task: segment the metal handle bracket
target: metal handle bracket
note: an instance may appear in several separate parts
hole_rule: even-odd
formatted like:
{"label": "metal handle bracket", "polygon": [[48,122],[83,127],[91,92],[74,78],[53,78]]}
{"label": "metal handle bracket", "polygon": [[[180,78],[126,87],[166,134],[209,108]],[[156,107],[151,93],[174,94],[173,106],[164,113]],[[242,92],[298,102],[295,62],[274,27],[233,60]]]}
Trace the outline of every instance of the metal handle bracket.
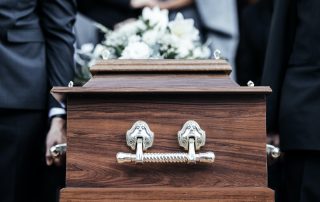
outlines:
{"label": "metal handle bracket", "polygon": [[146,163],[183,163],[194,164],[198,162],[203,163],[214,163],[215,156],[213,152],[200,153],[196,154],[195,151],[200,149],[201,147],[205,145],[205,131],[202,130],[197,122],[193,121],[189,121],[185,123],[183,127],[178,133],[178,139],[179,145],[189,152],[187,153],[142,153],[146,150],[152,146],[154,136],[147,123],[143,121],[137,121],[129,131],[128,129],[126,136],[127,144],[132,150],[136,150],[135,154],[119,152],[116,157],[118,163],[139,163],[137,164]]}

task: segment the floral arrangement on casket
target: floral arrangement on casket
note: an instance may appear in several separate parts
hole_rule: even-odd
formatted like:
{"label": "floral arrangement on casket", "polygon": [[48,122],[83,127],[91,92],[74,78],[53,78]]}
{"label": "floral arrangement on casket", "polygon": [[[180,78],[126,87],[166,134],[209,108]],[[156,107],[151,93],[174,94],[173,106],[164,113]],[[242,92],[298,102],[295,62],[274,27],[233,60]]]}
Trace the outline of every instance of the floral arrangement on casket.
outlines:
{"label": "floral arrangement on casket", "polygon": [[105,40],[94,47],[92,44],[84,44],[79,51],[77,49],[76,62],[82,66],[92,66],[98,59],[206,59],[210,57],[211,53],[208,43],[204,44],[201,41],[199,31],[194,25],[194,19],[185,19],[181,13],[178,13],[173,21],[169,21],[169,15],[168,10],[161,10],[158,8],[144,8],[141,15],[138,20],[125,22],[118,25],[114,31],[109,30],[101,25],[97,25],[100,30],[105,33]]}

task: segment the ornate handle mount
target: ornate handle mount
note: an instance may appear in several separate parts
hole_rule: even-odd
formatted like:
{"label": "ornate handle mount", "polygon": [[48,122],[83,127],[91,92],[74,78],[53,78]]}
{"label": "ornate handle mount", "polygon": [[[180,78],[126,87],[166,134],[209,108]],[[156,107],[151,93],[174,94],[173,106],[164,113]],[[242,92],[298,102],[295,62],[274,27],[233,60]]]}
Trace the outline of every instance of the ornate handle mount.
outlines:
{"label": "ornate handle mount", "polygon": [[198,162],[205,163],[214,163],[215,156],[213,152],[200,153],[196,154],[194,150],[198,150],[205,145],[206,136],[205,131],[202,130],[197,122],[193,121],[189,121],[185,123],[183,127],[178,133],[178,139],[179,145],[189,152],[187,153],[142,153],[152,146],[154,138],[154,133],[150,129],[147,123],[143,121],[137,121],[132,127],[131,129],[127,131],[126,138],[127,144],[132,150],[136,150],[135,154],[119,152],[116,157],[118,163],[181,163],[190,163],[194,164]]}

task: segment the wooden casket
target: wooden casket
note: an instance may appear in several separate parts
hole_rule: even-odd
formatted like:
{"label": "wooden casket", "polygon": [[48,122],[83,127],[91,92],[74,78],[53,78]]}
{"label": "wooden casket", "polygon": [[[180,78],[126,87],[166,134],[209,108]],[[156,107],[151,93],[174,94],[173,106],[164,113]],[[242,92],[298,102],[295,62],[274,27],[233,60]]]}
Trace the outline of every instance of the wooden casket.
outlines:
{"label": "wooden casket", "polygon": [[230,79],[231,67],[224,60],[111,60],[98,62],[92,69],[93,78],[82,87],[57,87],[52,90],[53,95],[65,94],[67,98],[67,142],[68,146],[67,155],[66,188],[61,191],[60,202],[143,201],[273,201],[274,197],[273,191],[267,188],[266,139],[266,95],[272,91],[269,87],[241,87]]}

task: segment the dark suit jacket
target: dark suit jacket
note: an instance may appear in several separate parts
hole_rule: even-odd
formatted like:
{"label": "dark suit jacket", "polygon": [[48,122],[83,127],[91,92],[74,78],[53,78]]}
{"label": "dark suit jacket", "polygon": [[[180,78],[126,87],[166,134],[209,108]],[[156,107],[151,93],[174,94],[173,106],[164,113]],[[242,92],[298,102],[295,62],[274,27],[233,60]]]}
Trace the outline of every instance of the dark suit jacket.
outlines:
{"label": "dark suit jacket", "polygon": [[272,24],[262,83],[264,85],[269,85],[273,88],[273,93],[268,99],[267,120],[269,132],[280,133],[281,146],[283,150],[320,150],[320,82],[320,50],[319,46],[320,42],[320,14],[319,10],[320,0],[277,0],[275,7],[274,18]]}
{"label": "dark suit jacket", "polygon": [[273,4],[273,0],[260,0],[257,4],[250,5],[243,10],[240,17],[240,39],[237,53],[236,62],[237,72],[236,70],[237,77],[237,81],[241,86],[246,86],[249,80],[253,81],[256,85],[260,85],[264,63],[265,55],[267,47],[268,37],[272,18]]}
{"label": "dark suit jacket", "polygon": [[135,10],[131,8],[130,4],[130,0],[77,0],[78,7],[79,11],[80,12],[86,16],[102,24],[110,29],[113,29],[115,24],[119,23],[130,18],[136,18],[140,14],[140,10],[138,9]]}
{"label": "dark suit jacket", "polygon": [[[54,86],[66,86],[69,81],[73,79],[74,64],[73,60],[74,48],[73,46],[74,42],[73,25],[75,20],[76,6],[74,0],[0,0],[0,108],[19,109],[45,109],[48,105],[49,90]],[[50,107],[57,105],[52,98],[49,103]]]}

